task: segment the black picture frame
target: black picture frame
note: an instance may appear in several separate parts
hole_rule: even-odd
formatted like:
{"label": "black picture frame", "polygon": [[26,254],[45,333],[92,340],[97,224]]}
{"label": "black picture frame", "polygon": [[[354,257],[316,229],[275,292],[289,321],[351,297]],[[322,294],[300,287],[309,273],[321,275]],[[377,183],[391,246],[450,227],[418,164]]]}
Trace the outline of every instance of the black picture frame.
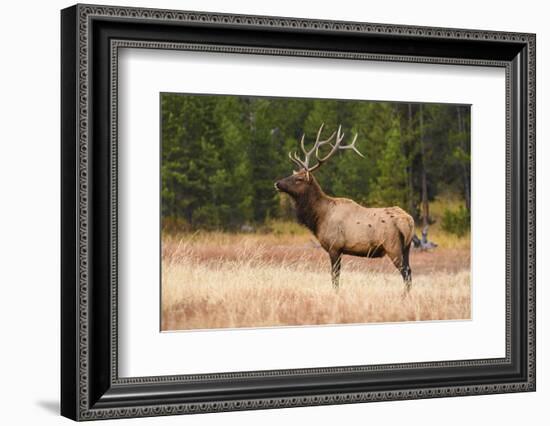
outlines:
{"label": "black picture frame", "polygon": [[[76,5],[61,11],[61,98],[62,102],[61,135],[62,249],[61,284],[61,414],[75,420],[83,420],[286,407],[528,391],[535,391],[535,34],[347,22],[87,5]],[[182,376],[119,378],[117,366],[117,175],[116,124],[117,48],[123,46],[169,49],[188,48],[232,52],[411,62],[494,66],[506,69],[506,205],[506,358],[366,366],[329,366],[313,369],[261,371]]]}

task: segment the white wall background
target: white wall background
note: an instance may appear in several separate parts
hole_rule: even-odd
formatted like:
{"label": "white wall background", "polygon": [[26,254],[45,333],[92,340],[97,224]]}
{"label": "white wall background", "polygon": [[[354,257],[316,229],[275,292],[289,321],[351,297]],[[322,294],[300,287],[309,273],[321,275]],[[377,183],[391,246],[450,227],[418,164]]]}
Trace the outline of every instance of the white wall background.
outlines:
{"label": "white wall background", "polygon": [[[0,258],[0,322],[1,326],[0,381],[1,418],[3,424],[68,424],[68,420],[58,416],[59,392],[59,186],[60,182],[59,163],[59,54],[59,10],[73,3],[65,1],[54,0],[46,2],[30,1],[2,4],[0,83]],[[104,4],[242,13],[434,26],[533,32],[537,33],[538,179],[538,262],[541,266],[550,254],[545,240],[550,230],[544,219],[550,215],[550,197],[544,186],[550,185],[550,169],[544,165],[550,154],[547,142],[550,126],[544,118],[550,115],[548,80],[550,75],[550,34],[544,2],[535,0],[513,1],[505,0],[484,2],[468,0],[457,2],[395,0],[391,2],[361,2],[352,0],[299,2],[294,0],[261,1],[243,0],[160,0],[104,1]],[[536,393],[426,400],[202,415],[197,416],[119,420],[120,424],[178,424],[201,425],[224,424],[246,425],[269,424],[355,424],[460,425],[478,424],[482,421],[502,425],[513,425],[528,422],[544,425],[550,399],[550,370],[549,366],[550,318],[545,308],[550,304],[549,292],[545,285],[549,278],[548,269],[538,267],[538,389]]]}

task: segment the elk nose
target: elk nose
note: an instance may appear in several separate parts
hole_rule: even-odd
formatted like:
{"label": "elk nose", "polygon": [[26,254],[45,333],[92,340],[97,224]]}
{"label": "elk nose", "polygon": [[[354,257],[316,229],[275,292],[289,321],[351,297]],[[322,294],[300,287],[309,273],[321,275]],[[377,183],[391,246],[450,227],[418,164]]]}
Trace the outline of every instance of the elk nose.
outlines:
{"label": "elk nose", "polygon": [[275,182],[274,184],[274,188],[278,191],[280,191],[280,189],[278,185],[278,182]]}

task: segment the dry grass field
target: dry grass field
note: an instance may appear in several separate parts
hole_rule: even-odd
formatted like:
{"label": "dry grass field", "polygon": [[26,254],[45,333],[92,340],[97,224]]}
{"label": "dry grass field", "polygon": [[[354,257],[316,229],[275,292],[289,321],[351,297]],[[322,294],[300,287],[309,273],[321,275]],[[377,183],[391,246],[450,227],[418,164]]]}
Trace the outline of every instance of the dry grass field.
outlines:
{"label": "dry grass field", "polygon": [[431,253],[412,250],[411,263],[413,274],[413,287],[408,296],[403,297],[404,286],[400,275],[387,258],[379,259],[368,259],[344,256],[339,292],[332,289],[328,256],[309,233],[294,229],[281,231],[275,227],[270,233],[241,234],[198,232],[193,234],[163,235],[162,246],[162,331],[173,330],[356,323],[470,319],[470,261],[469,238],[457,238],[438,233],[436,228],[429,236],[441,245]]}

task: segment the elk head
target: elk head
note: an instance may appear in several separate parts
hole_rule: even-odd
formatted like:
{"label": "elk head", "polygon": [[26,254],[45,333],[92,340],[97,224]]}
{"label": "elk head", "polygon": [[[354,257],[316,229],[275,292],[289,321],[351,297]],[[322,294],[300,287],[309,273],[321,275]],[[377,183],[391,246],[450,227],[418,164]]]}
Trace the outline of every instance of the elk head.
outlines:
{"label": "elk head", "polygon": [[[313,188],[317,189],[319,187],[311,172],[316,170],[339,150],[344,150],[351,149],[364,158],[354,145],[357,139],[357,133],[350,145],[341,145],[345,134],[341,132],[341,125],[328,139],[320,140],[324,125],[325,124],[321,124],[313,147],[308,151],[305,147],[305,134],[302,136],[300,144],[304,157],[303,159],[299,158],[296,152],[292,153],[289,152],[289,158],[299,168],[293,172],[293,174],[276,182],[274,186],[276,190],[287,193],[293,197],[298,198],[309,192]],[[331,146],[329,151],[325,156],[320,156],[320,149],[326,145]],[[316,164],[311,164],[314,153]]]}

